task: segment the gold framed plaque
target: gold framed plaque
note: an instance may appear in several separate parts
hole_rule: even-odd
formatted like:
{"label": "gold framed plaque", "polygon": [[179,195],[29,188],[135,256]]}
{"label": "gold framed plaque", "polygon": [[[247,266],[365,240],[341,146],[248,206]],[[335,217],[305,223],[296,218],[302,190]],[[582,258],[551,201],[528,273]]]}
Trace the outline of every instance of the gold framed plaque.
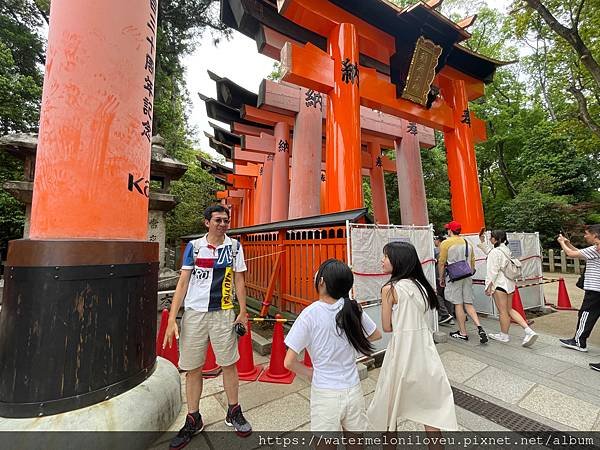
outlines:
{"label": "gold framed plaque", "polygon": [[417,41],[410,65],[405,88],[401,97],[426,107],[428,93],[435,76],[435,69],[442,51],[442,47],[427,39],[420,35]]}

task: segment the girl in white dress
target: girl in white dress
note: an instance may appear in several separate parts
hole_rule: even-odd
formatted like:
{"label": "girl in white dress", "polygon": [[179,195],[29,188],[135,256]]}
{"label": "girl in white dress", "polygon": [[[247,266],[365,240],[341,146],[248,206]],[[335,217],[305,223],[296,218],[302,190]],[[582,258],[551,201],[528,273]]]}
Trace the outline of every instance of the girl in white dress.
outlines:
{"label": "girl in white dress", "polygon": [[458,430],[452,390],[433,340],[432,333],[427,324],[426,315],[428,309],[438,309],[438,300],[434,290],[426,279],[415,248],[409,243],[401,242],[387,243],[383,250],[384,256],[382,262],[384,272],[391,274],[391,278],[382,289],[382,327],[384,331],[393,333],[387,348],[372,402],[367,412],[371,427],[376,431],[396,431],[399,419],[406,419],[423,424],[427,433],[435,433],[441,430]]}
{"label": "girl in white dress", "polygon": [[512,257],[512,253],[508,247],[507,235],[505,231],[499,230],[491,231],[490,242],[493,246],[493,248],[486,247],[483,233],[479,233],[481,242],[478,247],[487,254],[487,267],[485,283],[485,295],[493,297],[496,306],[499,312],[500,333],[493,333],[489,334],[489,338],[502,342],[509,342],[510,338],[508,333],[512,319],[523,328],[525,334],[521,346],[528,347],[534,344],[538,336],[529,326],[523,317],[516,311],[512,307],[512,302],[516,287],[515,281],[507,277],[504,273],[504,269]]}

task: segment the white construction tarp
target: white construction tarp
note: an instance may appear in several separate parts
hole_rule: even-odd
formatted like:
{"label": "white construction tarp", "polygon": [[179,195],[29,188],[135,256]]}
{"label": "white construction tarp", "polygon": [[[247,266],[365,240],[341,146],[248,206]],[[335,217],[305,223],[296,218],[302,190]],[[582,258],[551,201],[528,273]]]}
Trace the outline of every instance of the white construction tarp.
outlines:
{"label": "white construction tarp", "polygon": [[[508,242],[513,256],[522,262],[523,279],[518,281],[517,285],[524,309],[544,307],[544,296],[543,285],[539,284],[543,279],[541,250],[538,233],[507,233]],[[476,267],[476,272],[473,277],[474,305],[477,311],[496,317],[498,313],[492,298],[484,294],[484,283],[487,267],[486,255],[476,246],[480,242],[478,234],[462,235],[475,247]],[[489,231],[486,238],[489,246]]]}
{"label": "white construction tarp", "polygon": [[[423,226],[370,225],[348,223],[348,243],[349,251],[348,260],[354,274],[353,297],[359,302],[363,304],[364,311],[381,327],[381,288],[390,279],[390,275],[383,273],[382,266],[383,248],[387,243],[398,241],[410,242],[415,247],[426,277],[435,290],[435,266],[433,236],[433,229],[431,225]],[[389,338],[389,334],[384,334],[384,339],[375,343],[377,349],[386,349]],[[430,327],[432,331],[437,331],[437,314],[430,312]]]}

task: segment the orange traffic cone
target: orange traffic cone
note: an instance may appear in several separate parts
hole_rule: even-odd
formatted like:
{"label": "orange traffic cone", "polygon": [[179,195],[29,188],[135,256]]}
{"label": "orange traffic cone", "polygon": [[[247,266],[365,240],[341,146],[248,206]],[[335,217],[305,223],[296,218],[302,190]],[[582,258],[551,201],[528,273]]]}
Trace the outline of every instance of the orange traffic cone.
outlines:
{"label": "orange traffic cone", "polygon": [[515,291],[512,300],[512,309],[519,313],[527,323],[533,323],[528,321],[527,320],[524,309],[522,303],[518,288],[516,287],[515,286]]}
{"label": "orange traffic cone", "polygon": [[307,350],[305,348],[304,353],[304,357],[303,364],[307,367],[311,368],[313,367],[311,359],[309,354]]}
{"label": "orange traffic cone", "polygon": [[166,309],[164,309],[161,314],[160,326],[156,342],[156,354],[168,360],[178,367],[179,354],[178,347],[178,342],[174,339],[170,346],[166,346],[163,350],[163,343],[166,332],[168,321],[169,311]]}
{"label": "orange traffic cone", "polygon": [[216,358],[213,350],[210,341],[209,342],[205,362],[204,367],[203,365],[202,372],[203,378],[215,378],[221,373],[222,369],[216,362]]}
{"label": "orange traffic cone", "polygon": [[250,381],[255,381],[262,371],[262,366],[258,365],[254,365],[253,352],[251,333],[251,325],[249,320],[247,323],[247,331],[243,336],[239,338],[238,347],[240,358],[237,363],[238,374],[239,380]]}
{"label": "orange traffic cone", "polygon": [[[259,381],[264,382],[287,384],[292,384],[296,374],[285,368],[284,364],[284,360],[286,352],[286,347],[284,341],[283,326],[283,322],[275,322],[272,344],[270,362],[269,366],[258,379]],[[281,315],[277,314],[275,318],[282,319]]]}
{"label": "orange traffic cone", "polygon": [[558,288],[558,296],[556,309],[563,310],[577,310],[572,307],[568,293],[566,287],[564,279],[560,277]]}

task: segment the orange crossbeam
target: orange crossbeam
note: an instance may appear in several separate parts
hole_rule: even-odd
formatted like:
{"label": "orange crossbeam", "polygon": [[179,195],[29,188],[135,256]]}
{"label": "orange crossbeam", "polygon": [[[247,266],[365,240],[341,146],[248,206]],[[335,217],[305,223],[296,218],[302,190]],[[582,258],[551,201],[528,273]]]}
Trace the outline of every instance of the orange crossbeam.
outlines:
{"label": "orange crossbeam", "polygon": [[352,23],[357,30],[360,52],[373,58],[385,64],[389,64],[389,59],[395,52],[395,41],[393,37],[343,9],[327,1],[321,0],[278,0],[278,9],[280,14],[298,24],[322,36],[329,36],[334,27],[342,23]]}
{"label": "orange crossbeam", "polygon": [[233,184],[236,189],[254,189],[254,183],[255,181],[253,177],[244,176],[240,175],[230,174],[227,177],[227,181]]}
{"label": "orange crossbeam", "polygon": [[259,109],[248,105],[244,105],[241,109],[241,115],[244,119],[258,123],[264,124],[269,126],[273,126],[277,123],[282,122],[287,123],[290,127],[294,127],[294,121],[295,121],[293,117],[287,116],[264,110]]}
{"label": "orange crossbeam", "polygon": [[242,136],[242,149],[258,153],[269,154],[275,154],[275,140],[274,136],[266,134],[262,134],[258,137],[254,136]]}

